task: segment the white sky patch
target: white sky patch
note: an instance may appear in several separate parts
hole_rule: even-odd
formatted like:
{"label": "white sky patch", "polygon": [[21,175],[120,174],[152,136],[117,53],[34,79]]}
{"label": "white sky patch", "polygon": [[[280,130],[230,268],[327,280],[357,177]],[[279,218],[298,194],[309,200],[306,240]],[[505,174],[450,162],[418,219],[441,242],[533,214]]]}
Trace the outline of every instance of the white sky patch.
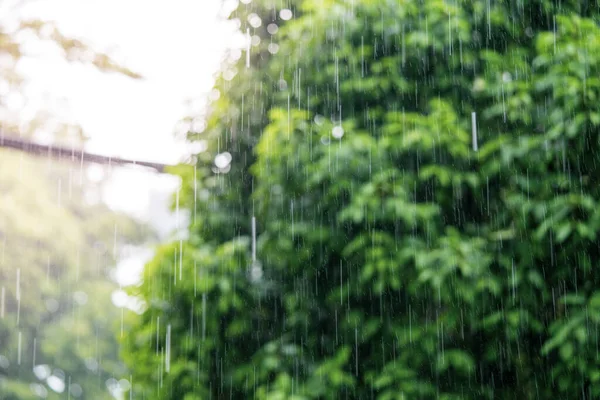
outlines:
{"label": "white sky patch", "polygon": [[54,0],[45,2],[33,2],[26,12],[56,21],[60,29],[67,34],[82,38],[98,50],[107,50],[109,54],[131,69],[142,74],[145,79],[137,81],[115,74],[99,74],[94,67],[76,64],[65,68],[65,62],[58,56],[47,55],[41,60],[37,58],[26,59],[20,66],[31,83],[28,94],[32,101],[44,101],[46,94],[65,99],[70,117],[81,125],[91,138],[87,150],[116,156],[145,158],[152,161],[177,162],[185,149],[173,139],[173,130],[177,121],[187,114],[185,100],[205,96],[211,89],[214,74],[219,69],[224,49],[233,43],[232,26],[218,19],[221,1],[172,0],[168,2],[133,0]]}
{"label": "white sky patch", "polygon": [[[234,27],[219,17],[222,2],[217,0],[173,0],[168,2],[152,0],[53,0],[32,2],[24,11],[26,15],[35,16],[54,21],[63,33],[82,39],[96,50],[106,51],[119,62],[144,76],[143,80],[134,80],[112,73],[101,74],[93,66],[77,64],[68,65],[57,52],[43,51],[40,57],[24,59],[18,67],[28,80],[26,91],[29,108],[45,107],[53,110],[67,121],[81,126],[90,139],[87,145],[88,151],[106,155],[168,163],[178,163],[191,152],[182,138],[176,139],[174,133],[178,120],[199,109],[190,110],[190,100],[201,99],[209,94],[226,48],[235,46]],[[104,192],[104,200],[113,208],[148,218],[150,195],[158,190],[172,190],[177,185],[175,180],[159,177],[155,174],[122,168],[114,168],[111,182]],[[40,49],[33,47],[32,52],[37,54]],[[196,100],[194,104],[203,104],[202,100]]]}

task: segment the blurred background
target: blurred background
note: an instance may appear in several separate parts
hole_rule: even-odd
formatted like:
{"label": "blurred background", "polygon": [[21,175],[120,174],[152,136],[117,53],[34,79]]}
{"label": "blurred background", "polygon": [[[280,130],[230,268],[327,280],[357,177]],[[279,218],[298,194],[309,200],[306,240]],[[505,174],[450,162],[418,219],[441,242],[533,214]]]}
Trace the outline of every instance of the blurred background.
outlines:
{"label": "blurred background", "polygon": [[[137,282],[143,265],[152,255],[152,244],[183,232],[188,217],[175,204],[180,178],[143,167],[82,163],[0,147],[0,399],[59,398],[122,398],[130,385],[128,372],[118,358],[119,344],[114,332],[123,331],[123,308],[137,310],[140,306],[121,289]],[[226,48],[239,45],[240,39],[233,33],[236,28],[226,21],[228,2],[181,0],[167,2],[132,0],[0,0],[0,136],[47,145],[65,147],[102,155],[169,164],[191,160],[195,146],[185,145],[190,122],[187,116],[202,113]]]}

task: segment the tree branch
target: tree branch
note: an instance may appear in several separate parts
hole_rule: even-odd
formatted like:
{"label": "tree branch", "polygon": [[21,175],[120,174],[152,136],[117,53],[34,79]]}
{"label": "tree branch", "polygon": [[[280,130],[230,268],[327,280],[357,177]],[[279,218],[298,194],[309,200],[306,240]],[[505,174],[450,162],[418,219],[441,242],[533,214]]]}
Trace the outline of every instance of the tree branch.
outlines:
{"label": "tree branch", "polygon": [[52,157],[60,159],[69,159],[74,162],[84,162],[95,163],[105,165],[136,165],[151,168],[160,173],[165,173],[165,168],[170,165],[159,163],[104,156],[90,153],[80,150],[57,146],[40,144],[12,136],[5,136],[0,130],[0,147],[15,149],[24,152],[35,155]]}

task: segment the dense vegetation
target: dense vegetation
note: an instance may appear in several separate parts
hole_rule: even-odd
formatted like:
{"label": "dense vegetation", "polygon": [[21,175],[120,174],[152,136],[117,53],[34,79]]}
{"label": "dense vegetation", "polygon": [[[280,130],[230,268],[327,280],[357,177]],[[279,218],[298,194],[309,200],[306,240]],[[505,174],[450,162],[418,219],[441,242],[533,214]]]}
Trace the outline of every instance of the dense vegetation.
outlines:
{"label": "dense vegetation", "polygon": [[[162,399],[254,398],[259,399],[440,399],[593,398],[600,396],[600,359],[597,351],[600,298],[595,262],[599,259],[600,199],[598,130],[600,123],[600,9],[596,2],[538,0],[522,1],[372,1],[310,0],[286,2],[256,0],[242,3],[231,16],[254,36],[250,62],[234,51],[216,84],[205,131],[190,133],[190,138],[208,143],[194,171],[181,169],[184,186],[180,200],[195,215],[186,240],[164,245],[147,268],[143,283],[133,290],[148,306],[127,338],[125,358],[134,369],[135,398]],[[252,219],[256,218],[256,260],[253,255]]]}

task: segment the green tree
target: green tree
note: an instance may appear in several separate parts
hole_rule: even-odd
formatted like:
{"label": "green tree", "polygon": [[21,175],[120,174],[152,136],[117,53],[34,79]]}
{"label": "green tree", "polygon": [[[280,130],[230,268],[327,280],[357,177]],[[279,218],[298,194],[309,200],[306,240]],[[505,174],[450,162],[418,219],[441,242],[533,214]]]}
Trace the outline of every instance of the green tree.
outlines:
{"label": "green tree", "polygon": [[[215,83],[221,97],[211,106],[206,132],[190,134],[209,143],[194,172],[182,171],[185,193],[180,199],[197,215],[186,242],[166,244],[145,271],[144,283],[134,290],[149,306],[128,338],[127,360],[135,369],[136,392],[149,398],[184,398],[335,399],[339,398],[424,399],[594,398],[600,394],[600,362],[596,349],[600,307],[597,273],[600,189],[597,166],[600,86],[600,10],[596,4],[571,1],[369,1],[307,0],[288,3],[257,1],[241,5],[233,15],[261,38],[247,69],[243,56]],[[257,219],[257,261],[253,260],[251,221]],[[264,32],[269,23],[279,24],[277,33]],[[225,79],[232,68],[239,72],[231,81]],[[252,23],[255,14],[263,24]]]}

